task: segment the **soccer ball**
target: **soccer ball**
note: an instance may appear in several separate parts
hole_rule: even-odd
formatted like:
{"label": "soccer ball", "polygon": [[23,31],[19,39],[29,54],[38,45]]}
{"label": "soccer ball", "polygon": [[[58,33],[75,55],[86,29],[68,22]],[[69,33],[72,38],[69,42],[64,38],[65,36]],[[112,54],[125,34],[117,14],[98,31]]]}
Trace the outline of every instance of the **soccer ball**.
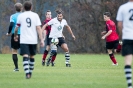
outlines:
{"label": "soccer ball", "polygon": [[58,38],[52,38],[51,43],[55,45],[57,45],[59,42]]}

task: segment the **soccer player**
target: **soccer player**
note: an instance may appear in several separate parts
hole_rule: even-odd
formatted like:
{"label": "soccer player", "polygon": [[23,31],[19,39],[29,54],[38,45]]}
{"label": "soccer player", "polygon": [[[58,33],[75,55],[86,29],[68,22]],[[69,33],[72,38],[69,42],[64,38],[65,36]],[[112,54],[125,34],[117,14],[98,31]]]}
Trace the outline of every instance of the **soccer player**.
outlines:
{"label": "soccer player", "polygon": [[[75,41],[75,37],[69,25],[68,25],[66,20],[64,19],[63,18],[63,14],[62,9],[61,11],[60,9],[56,11],[57,15],[58,16],[54,18],[47,23],[42,27],[43,31],[47,26],[51,25],[51,31],[49,36],[50,40],[53,38],[58,38],[59,40],[59,41],[58,45],[65,51],[65,55],[66,61],[65,62],[67,67],[71,66],[70,65],[69,60],[70,62],[70,57],[69,50],[67,44],[66,44],[62,34],[64,26],[65,26],[70,33],[74,39]],[[58,52],[53,52],[53,54],[56,54]]]}
{"label": "soccer player", "polygon": [[127,82],[128,88],[133,88],[132,85],[132,71],[131,67],[133,54],[133,0],[128,0],[130,1],[120,6],[118,11],[117,16],[116,18],[118,22],[118,27],[121,34],[122,32],[122,42],[123,40],[122,49],[122,56],[124,56],[125,62],[125,68],[124,66],[125,75]]}
{"label": "soccer player", "polygon": [[[26,76],[27,79],[31,78],[32,72],[34,68],[34,65],[35,61],[34,57],[36,53],[37,41],[38,36],[39,35],[40,42],[42,47],[44,46],[44,40],[42,36],[42,30],[40,26],[41,24],[40,18],[39,18],[38,14],[31,11],[32,7],[32,3],[29,1],[25,1],[24,4],[24,9],[25,11],[18,16],[16,30],[15,28],[16,32],[15,30],[15,35],[14,39],[17,41],[18,38],[17,33],[18,28],[20,27],[20,34],[21,32],[20,39],[20,55],[24,56],[23,57],[23,65]],[[38,33],[38,35],[36,34]]]}
{"label": "soccer player", "polygon": [[113,53],[113,48],[115,53],[117,48],[117,47],[119,43],[119,37],[116,31],[116,26],[114,22],[110,19],[111,15],[109,12],[105,12],[103,15],[104,17],[104,21],[106,21],[106,31],[103,31],[102,34],[102,36],[103,34],[102,39],[106,39],[106,45],[107,51],[109,55],[111,60],[112,60],[113,64],[111,65],[118,65],[118,64],[115,57]]}
{"label": "soccer player", "polygon": [[[11,15],[10,19],[10,23],[8,32],[9,33],[5,34],[9,36],[11,32],[12,36],[11,34],[11,43],[12,53],[12,57],[15,67],[16,68],[12,71],[19,71],[18,64],[17,50],[20,48],[19,37],[18,40],[19,41],[14,41],[14,33],[17,20],[18,16],[21,14],[22,8],[22,4],[20,3],[16,3],[14,6],[16,10],[16,13],[12,15]],[[18,29],[18,37],[20,36],[20,29]]]}
{"label": "soccer player", "polygon": [[[42,66],[46,65],[45,64],[45,60],[47,56],[48,52],[50,49],[49,36],[51,30],[51,26],[47,26],[44,30],[44,37],[46,33],[46,40],[45,38],[46,43],[45,46],[46,44],[46,49],[43,54],[42,62]],[[48,23],[51,19],[52,15],[51,17],[51,12],[52,11],[48,10],[46,12],[46,19],[43,24],[44,24]],[[52,57],[51,64],[52,62],[52,66],[54,66],[54,61],[56,57],[57,54],[54,54]]]}

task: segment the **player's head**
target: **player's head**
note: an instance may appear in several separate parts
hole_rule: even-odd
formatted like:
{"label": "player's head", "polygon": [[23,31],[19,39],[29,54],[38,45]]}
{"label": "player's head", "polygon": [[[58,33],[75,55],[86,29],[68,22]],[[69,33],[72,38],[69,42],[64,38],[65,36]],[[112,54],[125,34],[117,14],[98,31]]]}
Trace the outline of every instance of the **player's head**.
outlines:
{"label": "player's head", "polygon": [[23,6],[24,6],[25,11],[30,11],[32,8],[32,2],[30,1],[25,1]]}
{"label": "player's head", "polygon": [[56,11],[57,15],[57,18],[60,22],[63,18],[63,11],[61,9],[57,9]]}
{"label": "player's head", "polygon": [[20,3],[16,3],[14,6],[17,12],[21,12],[22,10],[22,4]]}
{"label": "player's head", "polygon": [[49,10],[47,10],[45,14],[46,15],[46,19],[51,19],[52,15],[51,16],[51,11]]}
{"label": "player's head", "polygon": [[110,12],[106,12],[103,14],[104,20],[105,21],[106,21],[110,20],[111,16]]}

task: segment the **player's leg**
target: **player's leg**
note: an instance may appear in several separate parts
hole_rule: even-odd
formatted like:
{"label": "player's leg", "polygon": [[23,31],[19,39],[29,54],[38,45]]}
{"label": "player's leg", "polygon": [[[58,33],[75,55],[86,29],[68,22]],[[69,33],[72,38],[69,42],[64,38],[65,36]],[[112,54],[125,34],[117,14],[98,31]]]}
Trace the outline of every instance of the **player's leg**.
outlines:
{"label": "player's leg", "polygon": [[57,45],[51,44],[51,52],[50,56],[51,60],[51,65],[54,66],[54,62],[56,58],[57,52]]}
{"label": "player's leg", "polygon": [[112,51],[114,46],[114,43],[112,42],[107,42],[106,45],[107,51],[111,60],[113,63],[112,65],[118,65],[118,64],[114,55]]}
{"label": "player's leg", "polygon": [[20,43],[19,42],[20,36],[18,40],[19,41],[14,41],[14,35],[13,33],[11,37],[11,41],[12,53],[12,57],[15,67],[16,68],[12,71],[19,71],[18,66],[18,59],[17,55],[18,51],[17,51],[20,47]]}
{"label": "player's leg", "polygon": [[55,63],[54,62],[56,58],[57,54],[57,52],[55,52],[52,57],[51,62],[51,63],[53,67]]}
{"label": "player's leg", "polygon": [[112,49],[107,49],[108,53],[110,58],[113,63],[112,65],[118,65],[118,64],[114,55],[112,51]]}
{"label": "player's leg", "polygon": [[118,53],[120,53],[122,48],[122,41],[119,41],[116,51]]}
{"label": "player's leg", "polygon": [[65,62],[67,67],[68,67],[72,66],[70,64],[70,56],[68,47],[66,43],[63,43],[61,46],[61,47],[65,52],[65,57],[66,61]]}
{"label": "player's leg", "polygon": [[30,78],[34,69],[35,59],[34,60],[34,55],[32,55],[30,56],[29,65],[29,70]]}
{"label": "player's leg", "polygon": [[29,66],[29,70],[30,78],[34,69],[35,59],[34,57],[36,54],[37,45],[35,44],[30,44],[29,46],[30,50],[28,51],[30,51],[30,55]]}
{"label": "player's leg", "polygon": [[132,71],[131,67],[132,59],[132,55],[126,55],[125,58],[125,68],[124,66],[125,75],[127,82],[128,88],[132,88]]}
{"label": "player's leg", "polygon": [[26,78],[27,79],[31,78],[30,77],[29,72],[29,53],[30,55],[29,50],[29,45],[27,44],[20,44],[20,55],[24,56],[23,57],[23,67],[25,72]]}
{"label": "player's leg", "polygon": [[47,56],[50,49],[50,42],[51,38],[50,37],[49,39],[47,34],[45,42],[46,46],[46,48],[43,54],[42,61],[42,66],[46,65],[45,64],[45,61]]}
{"label": "player's leg", "polygon": [[131,66],[132,62],[133,48],[133,41],[131,40],[125,40],[123,41],[122,50],[122,56],[124,56],[125,60],[125,68],[124,66],[125,75],[127,82],[128,88],[132,88],[132,71]]}
{"label": "player's leg", "polygon": [[48,45],[47,44],[46,49],[43,54],[42,63],[43,67],[45,65],[45,61],[47,56],[50,49],[50,46]]}
{"label": "player's leg", "polygon": [[12,50],[12,57],[15,67],[14,71],[19,71],[18,66],[18,59],[17,54],[17,50],[13,49]]}
{"label": "player's leg", "polygon": [[65,60],[66,67],[70,67],[71,66],[70,61],[70,56],[68,47],[66,43],[65,42],[64,38],[62,37],[57,39],[59,39],[59,44],[58,45],[63,49],[65,53],[65,57],[66,61]]}

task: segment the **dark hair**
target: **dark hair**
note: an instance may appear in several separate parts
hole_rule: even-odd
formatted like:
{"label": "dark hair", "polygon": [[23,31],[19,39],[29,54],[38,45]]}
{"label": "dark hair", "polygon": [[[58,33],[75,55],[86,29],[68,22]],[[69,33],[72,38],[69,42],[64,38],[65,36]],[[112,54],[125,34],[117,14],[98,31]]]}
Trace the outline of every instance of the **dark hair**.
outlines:
{"label": "dark hair", "polygon": [[47,12],[51,12],[52,11],[48,10],[44,13],[47,14]]}
{"label": "dark hair", "polygon": [[17,12],[20,12],[22,8],[22,4],[20,3],[16,3],[14,6]]}
{"label": "dark hair", "polygon": [[63,11],[61,9],[57,9],[56,12],[58,14],[63,14]]}
{"label": "dark hair", "polygon": [[107,17],[111,17],[111,16],[110,12],[106,12],[102,15],[106,15]]}
{"label": "dark hair", "polygon": [[32,2],[30,1],[25,1],[24,4],[24,8],[26,11],[30,11],[32,6]]}

